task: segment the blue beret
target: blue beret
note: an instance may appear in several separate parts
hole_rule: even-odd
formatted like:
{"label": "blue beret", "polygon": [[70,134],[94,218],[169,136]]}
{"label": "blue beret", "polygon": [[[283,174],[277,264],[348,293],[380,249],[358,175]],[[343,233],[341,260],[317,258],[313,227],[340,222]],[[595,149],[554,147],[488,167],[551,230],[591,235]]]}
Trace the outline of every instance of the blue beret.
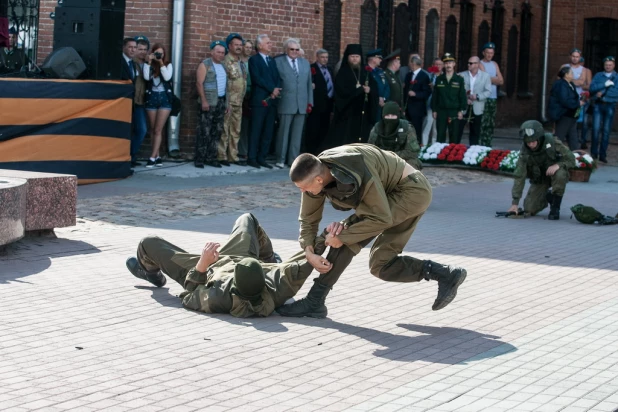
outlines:
{"label": "blue beret", "polygon": [[227,46],[224,41],[219,40],[215,40],[217,41],[213,41],[210,45],[210,50],[212,50],[217,46],[223,46],[227,53]]}
{"label": "blue beret", "polygon": [[226,43],[228,46],[233,39],[238,39],[242,41],[244,44],[244,40],[240,34],[236,33],[231,33],[227,36],[226,41]]}
{"label": "blue beret", "polygon": [[483,50],[488,49],[494,49],[496,48],[495,43],[491,42],[487,42],[489,43],[485,43],[483,47]]}
{"label": "blue beret", "polygon": [[134,37],[134,40],[137,42],[141,41],[145,41],[148,45],[150,48],[150,42],[148,38],[146,36],[142,35],[138,35]]}
{"label": "blue beret", "polygon": [[381,58],[382,58],[382,49],[380,48],[376,49],[375,49],[368,52],[366,56],[368,58],[377,56]]}

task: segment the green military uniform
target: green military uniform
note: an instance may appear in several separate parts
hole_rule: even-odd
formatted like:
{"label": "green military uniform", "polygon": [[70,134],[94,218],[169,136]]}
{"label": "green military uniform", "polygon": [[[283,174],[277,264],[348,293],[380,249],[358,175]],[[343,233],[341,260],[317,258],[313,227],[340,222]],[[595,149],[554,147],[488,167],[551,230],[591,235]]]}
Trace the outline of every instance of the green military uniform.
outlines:
{"label": "green military uniform", "polygon": [[390,94],[389,101],[392,101],[398,104],[401,109],[403,114],[404,101],[403,88],[402,82],[398,74],[393,72],[388,68],[384,70],[384,74],[386,78],[387,83],[390,88]]}
{"label": "green military uniform", "polygon": [[5,48],[0,48],[0,73],[15,73],[20,71],[22,67],[27,63],[27,59],[25,53],[23,49],[11,48],[13,49]]}
{"label": "green military uniform", "polygon": [[[219,259],[208,268],[207,272],[199,272],[195,267],[201,255],[188,253],[176,246],[160,238],[152,236],[144,238],[138,246],[137,257],[140,264],[147,272],[154,273],[160,270],[186,289],[180,296],[183,306],[189,309],[210,313],[229,313],[235,317],[269,316],[276,307],[283,305],[286,300],[294,296],[314,269],[305,259],[304,251],[281,263],[264,263],[273,260],[273,251],[270,239],[253,215],[247,213],[238,218],[230,236],[219,252]],[[262,290],[261,295],[257,302],[253,302],[238,295],[234,286],[234,276],[236,265],[247,257],[259,259],[264,273],[266,286]],[[318,254],[324,251],[324,236],[316,237],[315,249]],[[337,260],[329,254],[326,259]]]}
{"label": "green military uniform", "polygon": [[302,195],[300,217],[300,243],[303,250],[314,243],[326,198],[328,198],[336,209],[343,210],[354,209],[354,213],[345,220],[344,224],[348,227],[339,234],[338,238],[356,254],[375,237],[370,256],[370,269],[372,274],[386,281],[411,282],[422,280],[422,261],[408,256],[399,256],[415,229],[418,222],[431,202],[432,194],[431,186],[422,173],[416,170],[406,176],[402,176],[406,162],[394,153],[381,150],[370,144],[353,144],[334,148],[323,152],[317,157],[328,167],[336,182],[325,187],[317,196],[305,191]]}
{"label": "green military uniform", "polygon": [[[437,113],[436,123],[437,135],[437,141],[442,143],[446,142],[446,133],[448,128],[449,138],[449,143],[459,143],[459,127],[458,114],[467,110],[467,99],[465,87],[465,83],[463,77],[453,72],[451,79],[447,77],[446,73],[441,73],[436,80],[431,99],[431,104],[432,112]],[[441,59],[445,62],[455,60],[448,53]]]}
{"label": "green military uniform", "polygon": [[218,143],[218,161],[238,162],[238,143],[240,138],[242,117],[242,107],[243,101],[247,88],[247,76],[248,72],[242,62],[231,54],[227,54],[223,62],[227,75],[227,89],[226,94],[229,112],[224,119],[223,131],[220,139]]}
{"label": "green military uniform", "polygon": [[383,109],[383,119],[372,128],[369,138],[368,143],[373,144],[383,150],[392,151],[416,169],[421,170],[422,164],[418,157],[420,150],[415,130],[407,120],[403,119],[385,119],[386,114],[394,114],[400,116],[399,108],[395,102],[388,102]]}
{"label": "green military uniform", "polygon": [[[551,208],[550,215],[550,220],[558,220],[560,205],[569,177],[568,169],[575,167],[575,159],[572,152],[550,133],[545,133],[541,124],[537,121],[526,121],[521,125],[520,134],[524,139],[515,172],[515,178],[512,190],[512,205],[518,205],[523,192],[526,178],[530,179],[531,185],[524,200],[524,211],[534,215],[546,208],[548,204]],[[555,164],[559,165],[559,169],[551,176],[546,175],[547,168]],[[538,140],[538,146],[533,150],[526,144]],[[551,187],[551,193],[547,192]]]}

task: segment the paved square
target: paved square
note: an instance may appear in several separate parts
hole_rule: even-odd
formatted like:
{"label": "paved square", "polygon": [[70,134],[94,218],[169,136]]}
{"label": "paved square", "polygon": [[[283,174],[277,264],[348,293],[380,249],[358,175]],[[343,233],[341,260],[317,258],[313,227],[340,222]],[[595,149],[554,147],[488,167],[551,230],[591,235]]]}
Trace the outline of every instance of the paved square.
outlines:
{"label": "paved square", "polygon": [[[202,187],[191,178],[183,187],[161,181],[158,191],[137,193],[128,186],[149,183],[147,176],[104,185],[80,187],[77,227],[56,230],[58,238],[28,238],[8,248],[0,258],[0,410],[85,411],[318,411],[615,411],[618,407],[618,226],[583,225],[570,218],[569,206],[581,202],[613,216],[618,210],[618,167],[602,167],[589,182],[568,184],[560,222],[545,221],[547,210],[537,217],[519,220],[494,218],[494,212],[509,207],[511,180],[492,175],[464,182],[455,171],[449,185],[448,172],[434,191],[434,200],[404,252],[419,258],[466,266],[469,275],[453,304],[438,312],[430,310],[437,291],[437,282],[403,284],[383,282],[368,273],[368,249],[361,251],[327,298],[329,317],[323,320],[279,317],[240,319],[227,315],[210,315],[183,310],[177,296],[183,289],[172,281],[159,290],[133,277],[123,265],[143,236],[155,233],[197,254],[207,240],[224,241],[234,221],[242,211],[252,211],[271,236],[276,250],[285,258],[297,251],[299,195],[281,171],[270,183],[256,183],[251,176],[238,178],[233,185]],[[323,224],[347,215],[327,207]],[[122,194],[97,196],[110,188]],[[305,296],[311,285],[306,284],[296,298]],[[434,168],[425,170],[430,177],[437,173]]]}

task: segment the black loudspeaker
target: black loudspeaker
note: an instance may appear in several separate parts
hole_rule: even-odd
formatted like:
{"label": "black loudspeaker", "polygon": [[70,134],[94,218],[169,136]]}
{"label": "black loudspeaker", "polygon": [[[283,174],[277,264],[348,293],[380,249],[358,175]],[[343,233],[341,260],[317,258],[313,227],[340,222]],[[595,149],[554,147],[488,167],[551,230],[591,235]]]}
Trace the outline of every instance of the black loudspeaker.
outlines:
{"label": "black loudspeaker", "polygon": [[70,7],[56,7],[54,23],[54,50],[64,47],[73,47],[83,59],[87,69],[86,77],[91,79],[112,80],[120,80],[122,72],[122,47],[124,27],[124,11],[104,10],[96,8]]}
{"label": "black loudspeaker", "polygon": [[51,53],[43,62],[42,69],[48,76],[56,78],[67,79],[77,79],[87,69],[82,59],[75,49],[70,47],[62,47]]}
{"label": "black loudspeaker", "polygon": [[59,6],[66,7],[95,8],[103,10],[111,10],[124,11],[126,7],[126,0],[62,0],[59,2]]}

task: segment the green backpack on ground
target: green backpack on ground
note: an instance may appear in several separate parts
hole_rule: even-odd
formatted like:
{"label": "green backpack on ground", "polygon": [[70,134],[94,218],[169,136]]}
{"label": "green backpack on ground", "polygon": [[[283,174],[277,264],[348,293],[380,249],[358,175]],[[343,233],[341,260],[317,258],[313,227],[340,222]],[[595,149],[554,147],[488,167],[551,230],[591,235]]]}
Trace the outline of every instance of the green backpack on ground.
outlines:
{"label": "green backpack on ground", "polygon": [[604,215],[592,207],[580,204],[576,204],[570,208],[577,221],[586,224],[592,224],[597,223],[601,225],[605,225],[618,224],[618,214],[616,218],[609,217]]}

